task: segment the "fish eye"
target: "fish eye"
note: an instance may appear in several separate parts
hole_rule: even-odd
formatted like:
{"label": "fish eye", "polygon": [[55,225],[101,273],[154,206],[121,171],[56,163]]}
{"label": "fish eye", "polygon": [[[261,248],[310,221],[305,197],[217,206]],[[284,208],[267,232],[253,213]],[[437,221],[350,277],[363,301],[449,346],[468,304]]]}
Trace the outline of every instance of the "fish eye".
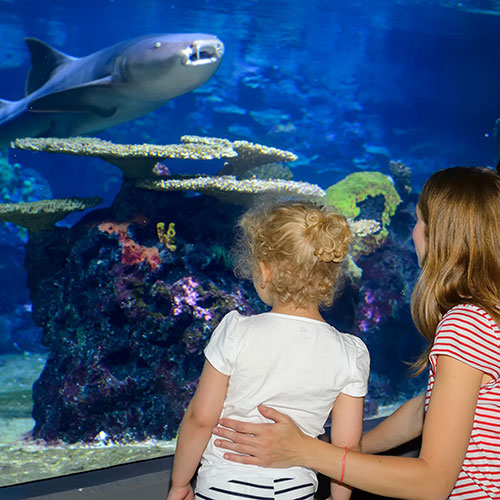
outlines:
{"label": "fish eye", "polygon": [[160,48],[162,45],[163,44],[159,41],[157,41],[156,43],[155,41],[154,47],[156,48]]}

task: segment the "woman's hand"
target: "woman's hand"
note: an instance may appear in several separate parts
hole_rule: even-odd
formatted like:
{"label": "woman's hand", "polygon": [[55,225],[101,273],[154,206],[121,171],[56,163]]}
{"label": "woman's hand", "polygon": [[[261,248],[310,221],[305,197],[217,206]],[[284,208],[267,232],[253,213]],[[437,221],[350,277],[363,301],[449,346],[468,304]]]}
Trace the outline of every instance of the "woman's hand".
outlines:
{"label": "woman's hand", "polygon": [[302,465],[305,444],[310,437],[306,436],[289,417],[271,408],[260,405],[258,409],[263,416],[275,422],[271,424],[252,424],[223,418],[219,421],[220,426],[214,429],[213,434],[226,439],[217,439],[214,445],[237,453],[225,453],[224,458],[234,462],[257,465],[264,467],[274,467],[281,468]]}

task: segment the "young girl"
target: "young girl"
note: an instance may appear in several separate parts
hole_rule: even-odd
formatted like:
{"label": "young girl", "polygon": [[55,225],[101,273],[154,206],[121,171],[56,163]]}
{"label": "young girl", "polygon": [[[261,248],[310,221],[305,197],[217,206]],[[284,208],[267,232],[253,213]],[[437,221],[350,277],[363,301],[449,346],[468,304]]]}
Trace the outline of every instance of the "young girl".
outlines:
{"label": "young girl", "polygon": [[368,455],[314,441],[294,426],[290,419],[269,408],[261,408],[262,414],[278,423],[261,426],[222,420],[222,425],[251,435],[237,434],[218,427],[216,434],[232,439],[234,443],[218,440],[219,446],[251,456],[228,454],[224,457],[237,462],[270,466],[303,466],[312,468],[349,485],[381,495],[402,499],[500,499],[500,177],[489,169],[458,167],[434,173],[425,184],[417,206],[418,221],[412,234],[422,271],[412,297],[412,314],[418,329],[430,342],[429,348],[416,365],[421,368],[430,366],[427,394],[411,400],[363,438],[363,453],[385,451],[422,434],[422,444],[419,458]]}
{"label": "young girl", "polygon": [[[215,447],[210,434],[221,416],[255,423],[268,421],[259,414],[257,407],[262,402],[280,409],[295,420],[305,434],[314,438],[321,434],[327,417],[332,413],[332,439],[335,444],[358,449],[362,431],[363,398],[366,393],[369,370],[369,357],[366,347],[359,338],[339,332],[324,321],[318,306],[331,304],[333,297],[333,287],[337,280],[350,242],[350,232],[345,218],[325,208],[306,203],[281,203],[261,212],[249,211],[240,220],[242,235],[238,268],[248,270],[260,299],[272,308],[270,312],[247,317],[233,311],[226,315],[218,326],[205,350],[206,362],[196,391],[181,424],[172,474],[172,482],[168,500],[193,499],[190,483],[201,459],[202,465],[197,475],[196,497],[205,500],[237,498],[299,500],[313,497],[317,484],[315,472],[305,467],[292,467],[288,469],[265,469],[232,464],[224,460],[222,451]],[[333,481],[331,490],[333,499],[349,499],[351,490]]]}

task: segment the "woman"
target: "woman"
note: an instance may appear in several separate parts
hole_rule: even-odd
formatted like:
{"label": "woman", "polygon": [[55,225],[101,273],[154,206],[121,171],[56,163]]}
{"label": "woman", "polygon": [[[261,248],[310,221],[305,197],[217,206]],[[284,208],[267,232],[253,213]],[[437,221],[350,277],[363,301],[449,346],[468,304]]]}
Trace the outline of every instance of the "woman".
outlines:
{"label": "woman", "polygon": [[[380,495],[404,499],[500,499],[500,328],[500,177],[487,168],[457,167],[434,173],[425,184],[417,206],[417,222],[413,234],[417,254],[422,271],[412,297],[412,315],[418,329],[430,342],[429,348],[415,364],[420,371],[430,366],[427,395],[410,400],[363,439],[363,453],[354,452],[313,439],[300,432],[290,419],[270,408],[260,407],[261,413],[276,424],[252,425],[223,419],[213,433],[232,441],[218,439],[216,445],[236,453],[226,453],[224,458],[239,463],[278,467],[298,465],[311,468],[345,484]],[[388,449],[408,441],[422,434],[421,452],[417,458],[382,456],[368,454]]]}

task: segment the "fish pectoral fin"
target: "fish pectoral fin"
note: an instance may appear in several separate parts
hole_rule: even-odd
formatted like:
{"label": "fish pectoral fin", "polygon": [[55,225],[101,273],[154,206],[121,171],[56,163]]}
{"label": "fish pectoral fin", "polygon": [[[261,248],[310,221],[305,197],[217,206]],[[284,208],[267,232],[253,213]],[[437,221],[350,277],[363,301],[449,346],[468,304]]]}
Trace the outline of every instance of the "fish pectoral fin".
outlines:
{"label": "fish pectoral fin", "polygon": [[34,100],[28,106],[29,111],[35,112],[56,113],[90,113],[103,118],[108,118],[114,115],[118,108],[111,96],[110,88],[108,79],[102,79],[99,83],[93,82],[81,86],[75,87],[52,93]]}
{"label": "fish pectoral fin", "polygon": [[89,112],[90,112],[103,118],[108,118],[114,115],[118,109],[117,106],[109,107],[105,107],[89,106]]}

